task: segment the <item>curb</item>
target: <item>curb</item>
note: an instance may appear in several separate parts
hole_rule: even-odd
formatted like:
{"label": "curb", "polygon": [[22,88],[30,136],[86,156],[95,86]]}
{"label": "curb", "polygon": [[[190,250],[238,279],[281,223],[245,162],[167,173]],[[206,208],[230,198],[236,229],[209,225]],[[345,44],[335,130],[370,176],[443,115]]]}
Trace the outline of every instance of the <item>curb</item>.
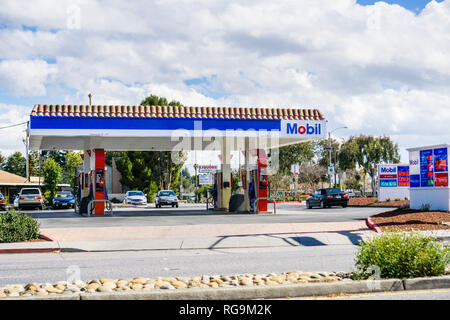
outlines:
{"label": "curb", "polygon": [[367,225],[377,233],[381,233],[381,228],[380,230],[379,226],[372,222],[371,217],[368,217],[366,220]]}
{"label": "curb", "polygon": [[44,240],[53,242],[57,242],[58,241],[50,236],[40,233],[39,234],[40,238]]}
{"label": "curb", "polygon": [[348,207],[363,208],[399,208],[402,206],[385,206],[377,205],[379,206],[373,205],[348,205]]}
{"label": "curb", "polygon": [[[39,233],[39,237],[42,239],[50,242],[52,243],[48,245],[57,246],[55,247],[50,247],[34,248],[30,247],[26,248],[27,247],[19,248],[10,248],[0,249],[0,254],[9,254],[30,253],[47,253],[58,252],[62,251],[57,241],[51,237],[47,235]],[[26,242],[22,244],[28,244]],[[15,243],[13,244],[17,244],[19,243]]]}
{"label": "curb", "polygon": [[450,288],[450,276],[443,276],[441,277],[419,278],[402,280],[398,279],[376,280],[364,280],[360,281],[344,280],[339,282],[317,283],[296,284],[255,287],[217,288],[199,289],[186,289],[166,290],[158,289],[150,291],[117,292],[111,293],[93,293],[89,294],[85,293],[77,294],[24,297],[16,298],[2,298],[1,300],[223,300],[256,299],[268,299],[321,296],[336,294],[354,294],[384,292],[401,291],[408,291],[428,289],[446,289]]}

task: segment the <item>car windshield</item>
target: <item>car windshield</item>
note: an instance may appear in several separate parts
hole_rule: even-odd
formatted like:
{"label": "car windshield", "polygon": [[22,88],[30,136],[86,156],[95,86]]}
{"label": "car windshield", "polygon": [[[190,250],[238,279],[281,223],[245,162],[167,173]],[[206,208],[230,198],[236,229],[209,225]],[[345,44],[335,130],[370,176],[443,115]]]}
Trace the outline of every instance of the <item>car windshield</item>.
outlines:
{"label": "car windshield", "polygon": [[176,196],[174,192],[172,191],[163,191],[158,195],[163,196]]}
{"label": "car windshield", "polygon": [[57,198],[69,198],[73,197],[73,194],[70,192],[62,192],[58,193],[54,196]]}
{"label": "car windshield", "polygon": [[131,191],[133,192],[129,192],[128,195],[129,196],[142,196],[144,195],[143,192],[139,191]]}
{"label": "car windshield", "polygon": [[22,195],[33,195],[40,194],[40,191],[37,189],[23,189],[21,192]]}

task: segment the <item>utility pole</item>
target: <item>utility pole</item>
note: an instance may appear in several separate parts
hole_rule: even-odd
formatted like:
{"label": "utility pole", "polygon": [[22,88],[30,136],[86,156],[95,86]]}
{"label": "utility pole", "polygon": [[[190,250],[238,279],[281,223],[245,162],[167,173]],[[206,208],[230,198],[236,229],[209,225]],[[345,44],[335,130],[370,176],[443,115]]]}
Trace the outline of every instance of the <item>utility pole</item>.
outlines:
{"label": "utility pole", "polygon": [[198,187],[198,175],[197,177],[198,172],[197,169],[198,171],[197,157],[196,150],[194,150],[194,159],[195,179],[195,192],[194,190],[195,195],[196,203],[198,203],[198,191],[197,193]]}
{"label": "utility pole", "polygon": [[26,177],[27,181],[30,181],[30,177],[29,172],[30,174],[29,165],[29,121],[27,122],[26,135]]}
{"label": "utility pole", "polygon": [[92,101],[92,94],[90,93],[88,94],[89,100],[89,105],[91,105]]}
{"label": "utility pole", "polygon": [[[327,148],[329,152],[329,163],[330,167],[332,163],[331,156],[332,158],[331,152],[332,148],[331,147],[331,133],[339,129],[345,129],[349,128],[346,126],[342,126],[344,127],[340,127],[333,130],[328,133],[329,137],[329,147]],[[335,181],[334,181],[336,184],[336,167],[334,167],[334,177]],[[329,182],[331,188],[331,184],[332,176],[333,175],[329,174]],[[336,164],[336,153],[335,155],[335,166]]]}

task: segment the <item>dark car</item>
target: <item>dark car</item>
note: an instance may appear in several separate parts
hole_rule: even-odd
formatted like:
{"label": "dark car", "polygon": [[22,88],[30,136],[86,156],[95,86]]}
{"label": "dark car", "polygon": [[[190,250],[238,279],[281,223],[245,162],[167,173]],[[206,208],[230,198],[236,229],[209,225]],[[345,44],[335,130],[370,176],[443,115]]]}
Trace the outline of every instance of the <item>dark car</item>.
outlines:
{"label": "dark car", "polygon": [[306,205],[308,209],[310,209],[315,206],[317,206],[321,208],[325,208],[333,206],[341,206],[345,208],[348,204],[349,199],[349,195],[339,189],[333,188],[327,188],[325,189],[319,189],[310,196],[306,201]]}
{"label": "dark car", "polygon": [[178,198],[175,193],[171,190],[162,190],[158,192],[158,193],[155,200],[155,204],[157,208],[161,208],[162,205],[167,205],[178,208]]}
{"label": "dark car", "polygon": [[53,200],[53,207],[54,209],[61,208],[73,208],[75,204],[75,198],[71,191],[63,191],[61,192],[57,192],[54,197]]}
{"label": "dark car", "polygon": [[0,210],[6,210],[6,200],[2,194],[0,192]]}

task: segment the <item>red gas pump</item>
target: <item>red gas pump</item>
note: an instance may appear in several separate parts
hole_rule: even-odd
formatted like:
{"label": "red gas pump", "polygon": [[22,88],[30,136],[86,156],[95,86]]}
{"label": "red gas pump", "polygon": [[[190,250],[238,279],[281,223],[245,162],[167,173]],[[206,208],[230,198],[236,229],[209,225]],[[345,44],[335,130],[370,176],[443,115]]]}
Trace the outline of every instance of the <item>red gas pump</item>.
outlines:
{"label": "red gas pump", "polygon": [[[259,179],[258,188],[258,193],[257,193],[259,198],[266,198],[268,193],[267,186],[268,186],[267,165],[267,157],[265,151],[261,149],[260,148],[257,152],[258,158],[258,181]],[[260,199],[258,203],[259,205],[259,212],[267,212],[267,199]]]}
{"label": "red gas pump", "polygon": [[[105,153],[103,149],[95,149],[95,171],[94,200],[101,200],[105,199]],[[95,202],[95,215],[104,215],[105,203],[103,202]]]}

